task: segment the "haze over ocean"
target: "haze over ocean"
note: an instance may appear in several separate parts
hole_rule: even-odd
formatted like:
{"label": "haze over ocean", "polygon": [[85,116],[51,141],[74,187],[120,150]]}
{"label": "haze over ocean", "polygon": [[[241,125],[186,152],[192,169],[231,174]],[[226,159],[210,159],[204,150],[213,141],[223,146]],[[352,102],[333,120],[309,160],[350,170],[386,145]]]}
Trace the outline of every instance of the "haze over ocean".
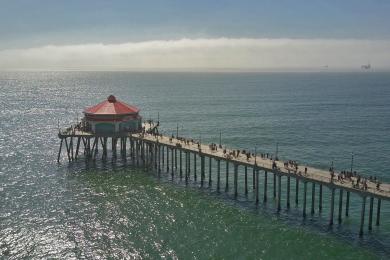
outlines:
{"label": "haze over ocean", "polygon": [[[233,188],[226,193],[216,191],[216,173],[211,187],[202,187],[191,180],[189,186],[165,174],[159,180],[154,172],[140,169],[121,159],[86,163],[83,159],[70,163],[64,157],[57,163],[59,143],[57,121],[64,129],[81,118],[83,109],[103,101],[110,95],[140,108],[144,119],[160,117],[162,134],[174,135],[178,123],[180,135],[201,140],[206,143],[218,143],[222,131],[222,143],[228,147],[274,154],[277,149],[280,160],[296,160],[300,166],[306,164],[326,170],[333,164],[337,171],[353,169],[365,177],[375,177],[390,184],[390,0],[282,0],[217,0],[142,0],[73,0],[61,1],[1,0],[0,8],[0,258],[11,259],[85,259],[154,259],[158,258],[197,259],[390,259],[390,204],[382,199],[381,224],[368,231],[370,201],[367,197],[364,237],[358,235],[363,198],[351,193],[350,216],[337,224],[340,194],[337,190],[335,200],[334,225],[329,227],[330,193],[327,187],[323,187],[323,211],[302,219],[302,184],[299,205],[295,205],[295,185],[291,184],[291,209],[286,211],[286,178],[282,178],[282,210],[276,214],[276,199],[270,195],[267,204],[256,206],[253,188],[245,197],[243,178],[238,179],[239,196],[235,200]],[[138,121],[127,114],[121,127],[136,127]],[[307,208],[311,206],[312,183],[308,183]],[[114,124],[99,124],[99,130],[114,130]],[[373,220],[375,224],[377,203],[375,199]],[[268,194],[272,193],[273,185],[268,181]],[[118,121],[117,112],[108,119]],[[263,188],[264,175],[260,173],[260,184]],[[244,175],[244,167],[239,167],[240,176]],[[222,173],[221,186],[227,183]],[[220,172],[227,172],[224,163]],[[314,198],[317,210],[319,198]]]}
{"label": "haze over ocean", "polygon": [[[390,73],[145,73],[113,72],[0,72],[0,79],[0,254],[16,258],[63,258],[132,257],[137,258],[178,257],[182,259],[199,258],[326,259],[384,259],[390,257],[390,204],[383,202],[381,226],[359,239],[358,234],[360,203],[352,203],[350,218],[328,230],[329,204],[325,203],[322,215],[302,221],[300,208],[276,215],[273,200],[265,207],[254,208],[252,189],[247,198],[241,196],[235,201],[230,190],[228,195],[219,195],[212,189],[185,188],[177,179],[172,183],[167,176],[158,181],[153,173],[137,169],[119,159],[115,162],[87,164],[82,160],[76,163],[68,164],[64,157],[58,166],[56,160],[59,143],[57,132],[57,119],[64,128],[80,117],[84,108],[103,100],[110,94],[139,107],[144,118],[156,118],[159,112],[163,132],[170,135],[179,123],[181,135],[197,138],[201,135],[203,142],[217,142],[221,130],[223,144],[233,148],[252,149],[256,146],[260,152],[274,153],[276,143],[279,143],[279,154],[282,159],[291,159],[327,170],[333,159],[336,169],[350,169],[351,152],[355,153],[354,169],[366,176],[372,175],[389,182],[390,135]],[[328,201],[329,193],[324,193],[324,201]],[[353,196],[352,201],[359,200]]]}

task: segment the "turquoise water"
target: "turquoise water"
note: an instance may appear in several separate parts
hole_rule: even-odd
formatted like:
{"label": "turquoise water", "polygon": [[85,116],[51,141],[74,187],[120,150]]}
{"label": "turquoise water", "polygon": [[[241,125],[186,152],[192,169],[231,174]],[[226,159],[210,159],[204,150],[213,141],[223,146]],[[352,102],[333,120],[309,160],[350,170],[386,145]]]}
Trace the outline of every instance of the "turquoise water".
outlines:
{"label": "turquoise water", "polygon": [[[82,161],[68,165],[64,157],[58,166],[56,160],[59,143],[57,136],[57,119],[63,128],[75,121],[85,107],[103,100],[110,94],[139,107],[144,118],[156,118],[159,112],[162,131],[168,135],[175,131],[178,122],[180,135],[201,138],[205,142],[217,142],[222,130],[222,142],[228,146],[273,153],[279,143],[279,156],[326,169],[333,160],[336,169],[349,169],[352,151],[354,155],[354,169],[368,176],[373,175],[389,183],[390,135],[390,73],[143,73],[103,72],[1,72],[0,77],[0,255],[11,258],[31,257],[36,258],[157,258],[162,257],[186,259],[190,258],[301,259],[323,259],[336,258],[365,259],[388,258],[390,254],[390,210],[388,202],[382,203],[382,223],[370,233],[365,229],[365,237],[358,238],[360,199],[352,195],[350,217],[341,225],[335,224],[331,230],[327,225],[329,206],[325,202],[323,211],[302,221],[300,205],[276,215],[274,201],[255,207],[251,189],[248,197],[243,196],[241,178],[239,199],[234,200],[231,192],[218,194],[213,188],[199,188],[199,183],[193,183],[187,188],[178,178],[171,182],[169,174],[158,180],[154,173],[132,167],[128,161],[86,164]],[[325,190],[324,203],[329,194]]]}

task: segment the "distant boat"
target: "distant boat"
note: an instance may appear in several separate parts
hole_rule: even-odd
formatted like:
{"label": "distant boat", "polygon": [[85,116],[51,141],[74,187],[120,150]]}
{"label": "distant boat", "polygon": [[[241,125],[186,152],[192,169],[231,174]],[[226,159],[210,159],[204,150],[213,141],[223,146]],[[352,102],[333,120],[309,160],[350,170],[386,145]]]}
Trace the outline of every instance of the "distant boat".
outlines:
{"label": "distant boat", "polygon": [[369,62],[368,64],[364,65],[361,66],[361,69],[366,70],[370,70],[371,68],[371,66]]}

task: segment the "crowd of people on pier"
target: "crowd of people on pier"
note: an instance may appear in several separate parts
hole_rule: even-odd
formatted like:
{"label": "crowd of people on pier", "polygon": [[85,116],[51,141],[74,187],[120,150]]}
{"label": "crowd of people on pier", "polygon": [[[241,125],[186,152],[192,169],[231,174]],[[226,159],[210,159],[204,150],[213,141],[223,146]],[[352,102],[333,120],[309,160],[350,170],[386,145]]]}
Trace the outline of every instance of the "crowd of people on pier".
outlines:
{"label": "crowd of people on pier", "polygon": [[[369,178],[366,178],[360,175],[355,171],[348,171],[344,170],[337,174],[337,181],[341,183],[350,182],[353,188],[364,190],[368,190],[368,184],[369,182],[374,183],[377,190],[380,190],[380,186],[381,184],[379,180],[375,177],[370,176]],[[329,171],[331,175],[331,182],[334,182],[335,174],[334,169],[331,167]]]}

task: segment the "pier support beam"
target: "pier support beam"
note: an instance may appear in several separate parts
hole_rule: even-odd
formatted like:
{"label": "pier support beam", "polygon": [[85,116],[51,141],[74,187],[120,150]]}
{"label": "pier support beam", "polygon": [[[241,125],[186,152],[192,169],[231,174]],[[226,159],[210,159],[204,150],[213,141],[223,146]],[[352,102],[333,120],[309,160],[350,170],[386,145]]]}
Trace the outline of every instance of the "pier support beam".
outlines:
{"label": "pier support beam", "polygon": [[361,217],[360,223],[360,227],[359,236],[362,236],[363,234],[364,224],[365,212],[366,198],[365,195],[362,199]]}
{"label": "pier support beam", "polygon": [[175,171],[177,172],[178,167],[178,163],[177,156],[178,158],[177,154],[177,150],[175,147],[174,151],[175,165]]}
{"label": "pier support beam", "polygon": [[281,192],[282,188],[281,181],[281,175],[278,175],[278,198],[277,211],[280,212],[281,208]]}
{"label": "pier support beam", "polygon": [[259,171],[256,167],[255,169],[255,173],[256,183],[256,204],[259,204]]}
{"label": "pier support beam", "polygon": [[349,205],[350,197],[350,193],[351,192],[347,191],[346,196],[346,201],[345,216],[347,216],[348,218],[349,214]]}
{"label": "pier support beam", "polygon": [[67,138],[65,138],[65,143],[67,154],[68,160],[70,163],[71,159],[70,155],[69,146],[67,140]]}
{"label": "pier support beam", "polygon": [[238,193],[238,164],[234,164],[234,196],[237,197]]}
{"label": "pier support beam", "polygon": [[335,189],[333,188],[331,188],[331,201],[330,212],[330,216],[329,225],[333,225],[334,208],[334,206]]}
{"label": "pier support beam", "polygon": [[303,204],[303,216],[305,219],[306,215],[306,208],[307,192],[307,183],[308,182],[304,181],[304,189]]}
{"label": "pier support beam", "polygon": [[220,159],[217,159],[217,190],[219,193],[220,189]]}
{"label": "pier support beam", "polygon": [[95,148],[94,159],[95,159],[98,152],[98,148],[99,138],[97,137],[95,137],[95,141],[96,143]]}
{"label": "pier support beam", "polygon": [[315,184],[313,181],[312,185],[312,189],[311,202],[311,214],[312,216],[315,212],[315,208],[314,210],[315,204]]}
{"label": "pier support beam", "polygon": [[[136,146],[135,148],[136,150],[135,149],[136,155],[136,165],[139,166],[139,142],[137,139],[135,145]],[[113,138],[112,141],[112,148],[114,144],[113,143],[115,142]],[[114,152],[113,151],[113,156],[115,156]]]}
{"label": "pier support beam", "polygon": [[161,147],[162,148],[159,144],[158,147],[158,177],[160,177],[161,171],[161,149],[162,151]]}
{"label": "pier support beam", "polygon": [[170,147],[166,146],[166,170],[168,174],[169,172],[169,148]]}
{"label": "pier support beam", "polygon": [[276,196],[276,175],[277,174],[273,173],[273,197],[275,200]]}
{"label": "pier support beam", "polygon": [[253,167],[252,176],[253,190],[257,189],[256,188],[256,178],[255,173],[256,175],[255,171],[255,167]]}
{"label": "pier support beam", "polygon": [[228,191],[229,187],[229,162],[230,161],[226,160],[226,180],[225,187],[225,191]]}
{"label": "pier support beam", "polygon": [[198,154],[194,153],[194,180],[197,181],[197,155]]}
{"label": "pier support beam", "polygon": [[179,159],[179,163],[180,171],[179,169],[180,179],[182,179],[182,172],[183,174],[182,169],[182,151],[180,148],[179,156],[180,158]]}
{"label": "pier support beam", "polygon": [[318,208],[319,212],[322,212],[322,184],[320,184],[319,187],[319,210]]}
{"label": "pier support beam", "polygon": [[191,152],[188,152],[188,168],[187,166],[188,170],[187,173],[188,171],[188,179],[190,179],[191,167]]}
{"label": "pier support beam", "polygon": [[58,152],[57,162],[59,163],[60,159],[61,151],[62,150],[63,138],[61,138],[59,151]]}
{"label": "pier support beam", "polygon": [[295,193],[295,201],[296,205],[298,205],[299,193],[299,180],[300,179],[296,178]]}
{"label": "pier support beam", "polygon": [[171,148],[171,177],[173,181],[174,175],[174,148]]}
{"label": "pier support beam", "polygon": [[205,177],[205,159],[204,155],[201,155],[201,187],[203,187],[203,185]]}
{"label": "pier support beam", "polygon": [[372,230],[372,224],[373,210],[374,198],[372,197],[370,198],[369,213],[369,218],[368,229],[371,230]]}
{"label": "pier support beam", "polygon": [[112,155],[115,159],[116,155],[116,144],[115,139],[113,136],[111,139],[111,147]]}
{"label": "pier support beam", "polygon": [[287,176],[287,198],[286,205],[287,209],[290,209],[290,176]]}
{"label": "pier support beam", "polygon": [[339,207],[338,218],[338,222],[341,223],[342,221],[342,213],[343,197],[343,189],[340,189],[339,194]]}
{"label": "pier support beam", "polygon": [[70,142],[69,146],[71,153],[71,159],[73,162],[74,158],[73,145],[73,137],[70,137]]}
{"label": "pier support beam", "polygon": [[189,157],[190,157],[189,152],[186,151],[185,154],[185,180],[186,184],[188,184],[189,174],[189,164],[190,166]]}
{"label": "pier support beam", "polygon": [[213,158],[209,157],[209,187],[211,186],[212,182],[212,159]]}
{"label": "pier support beam", "polygon": [[376,222],[376,226],[379,226],[380,224],[380,217],[381,203],[381,199],[377,199],[377,211]]}
{"label": "pier support beam", "polygon": [[268,187],[267,180],[267,176],[268,174],[266,170],[264,173],[264,197],[263,199],[264,203],[267,202],[267,185]]}
{"label": "pier support beam", "polygon": [[80,145],[81,137],[78,137],[77,141],[76,150],[75,156],[75,160],[77,160],[77,159],[79,152]]}
{"label": "pier support beam", "polygon": [[244,171],[245,175],[244,177],[245,195],[249,194],[248,193],[248,189],[247,178],[247,166],[245,165]]}
{"label": "pier support beam", "polygon": [[161,151],[162,164],[162,168],[164,168],[165,164],[165,157],[164,152],[165,148],[164,150],[165,146],[160,147],[162,148]]}

